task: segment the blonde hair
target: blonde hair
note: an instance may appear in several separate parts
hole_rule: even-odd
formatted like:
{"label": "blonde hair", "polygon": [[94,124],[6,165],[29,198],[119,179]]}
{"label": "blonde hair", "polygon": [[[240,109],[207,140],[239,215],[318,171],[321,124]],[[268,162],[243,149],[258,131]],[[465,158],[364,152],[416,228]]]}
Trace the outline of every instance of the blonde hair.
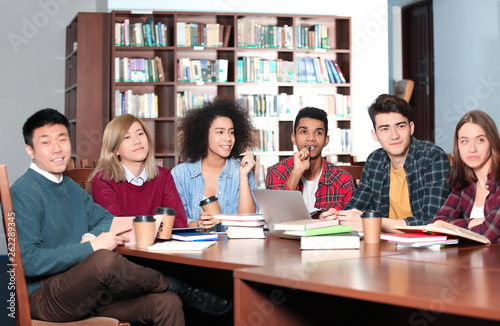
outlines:
{"label": "blonde hair", "polygon": [[100,158],[97,166],[90,177],[91,181],[99,172],[103,171],[103,176],[105,179],[112,180],[118,183],[126,180],[125,172],[120,162],[120,159],[117,152],[126,134],[134,122],[138,122],[144,130],[147,136],[149,148],[144,163],[145,170],[148,180],[151,180],[158,176],[159,172],[155,159],[153,151],[154,147],[154,142],[144,122],[138,118],[130,114],[123,114],[113,119],[106,127],[104,131]]}

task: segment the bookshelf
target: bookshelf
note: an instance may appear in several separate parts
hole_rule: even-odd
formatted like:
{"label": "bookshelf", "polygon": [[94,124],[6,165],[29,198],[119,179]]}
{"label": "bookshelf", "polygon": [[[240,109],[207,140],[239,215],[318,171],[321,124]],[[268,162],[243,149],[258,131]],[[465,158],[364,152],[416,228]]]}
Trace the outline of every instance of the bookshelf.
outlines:
{"label": "bookshelf", "polygon": [[94,160],[99,158],[103,131],[110,118],[109,109],[109,31],[109,14],[103,13],[80,13],[66,26],[65,75],[65,114],[70,122],[70,130],[72,146],[72,156],[78,164],[84,158]]}
{"label": "bookshelf", "polygon": [[[107,70],[103,69],[109,76],[109,88],[103,87],[98,91],[109,100],[108,104],[99,106],[104,111],[94,116],[109,116],[108,121],[120,113],[131,111],[143,119],[155,139],[155,155],[164,160],[164,167],[172,167],[179,163],[176,141],[176,125],[185,110],[214,96],[227,96],[245,101],[257,129],[272,131],[272,138],[265,135],[267,150],[257,146],[254,151],[259,157],[259,162],[265,166],[276,163],[279,159],[292,155],[294,149],[290,139],[294,118],[299,107],[309,104],[325,109],[325,105],[330,104],[329,132],[332,143],[340,129],[351,130],[351,118],[346,108],[335,111],[334,103],[338,102],[346,106],[351,104],[351,17],[304,15],[284,15],[239,13],[132,11],[114,11],[109,14],[109,25],[102,30],[107,36],[109,53]],[[335,162],[349,162],[352,151],[340,145],[328,147],[324,154]],[[336,62],[346,80],[339,82],[329,76],[326,61]],[[158,39],[156,43],[148,44],[147,26]],[[136,62],[131,59],[144,62],[143,68],[135,68]],[[161,62],[158,74],[151,68],[158,67],[156,62]],[[267,110],[254,111],[255,104]],[[78,127],[81,119],[76,116],[74,124]],[[350,145],[352,137],[348,133],[346,143]],[[82,108],[77,104],[77,114]],[[91,81],[97,80],[89,75]]]}

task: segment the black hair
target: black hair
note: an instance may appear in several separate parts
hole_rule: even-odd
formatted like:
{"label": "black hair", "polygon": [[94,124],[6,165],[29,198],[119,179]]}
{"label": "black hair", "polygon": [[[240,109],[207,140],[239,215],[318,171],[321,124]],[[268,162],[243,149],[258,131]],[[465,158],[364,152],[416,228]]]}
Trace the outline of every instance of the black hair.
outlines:
{"label": "black hair", "polygon": [[234,128],[235,143],[229,157],[234,158],[251,147],[252,143],[252,133],[253,127],[247,112],[240,103],[230,98],[216,97],[213,101],[204,103],[202,107],[192,109],[187,111],[185,117],[181,119],[178,126],[180,154],[181,161],[185,161],[194,162],[207,156],[208,152],[208,137],[209,129],[213,121],[218,117],[226,117],[232,120]]}
{"label": "black hair", "polygon": [[377,114],[382,113],[398,113],[402,115],[407,118],[409,123],[412,122],[411,108],[407,101],[397,96],[388,94],[380,94],[376,99],[368,108],[368,112],[375,130],[375,118]]}
{"label": "black hair", "polygon": [[33,147],[33,141],[32,137],[35,129],[48,125],[60,124],[66,126],[69,136],[70,134],[70,127],[68,119],[62,114],[56,110],[51,108],[46,108],[38,111],[28,118],[22,127],[24,140],[26,145]]}
{"label": "black hair", "polygon": [[295,133],[296,135],[297,131],[298,124],[301,118],[309,118],[319,120],[323,122],[325,130],[325,136],[329,135],[328,134],[328,119],[326,111],[313,107],[305,107],[299,111],[295,119],[294,126],[294,135]]}

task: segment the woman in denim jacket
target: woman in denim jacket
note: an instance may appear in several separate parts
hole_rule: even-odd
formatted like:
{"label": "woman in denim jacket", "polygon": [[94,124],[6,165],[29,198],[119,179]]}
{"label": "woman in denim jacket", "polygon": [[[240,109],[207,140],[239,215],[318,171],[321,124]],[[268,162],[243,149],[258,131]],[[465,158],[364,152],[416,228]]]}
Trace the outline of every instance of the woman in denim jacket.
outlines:
{"label": "woman in denim jacket", "polygon": [[206,102],[203,107],[190,110],[181,121],[178,128],[180,133],[180,154],[182,163],[172,169],[172,174],[187,215],[188,226],[192,227],[199,226],[207,228],[214,226],[217,222],[211,213],[203,212],[199,205],[201,200],[215,195],[218,199],[218,203],[223,214],[249,213],[255,213],[257,208],[253,192],[256,186],[252,170],[255,165],[255,161],[252,154],[248,150],[251,144],[252,136],[252,125],[246,111],[233,100],[217,98],[212,102]]}

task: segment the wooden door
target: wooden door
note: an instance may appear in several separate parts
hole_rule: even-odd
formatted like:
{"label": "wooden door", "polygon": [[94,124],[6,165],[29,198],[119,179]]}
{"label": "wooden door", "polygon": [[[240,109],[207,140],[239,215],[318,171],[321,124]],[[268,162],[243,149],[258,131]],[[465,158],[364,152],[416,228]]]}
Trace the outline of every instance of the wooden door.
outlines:
{"label": "wooden door", "polygon": [[410,103],[413,109],[413,118],[415,125],[415,131],[414,135],[417,139],[424,140],[428,140],[434,142],[434,69],[433,46],[433,27],[432,0],[428,0],[407,6],[402,8],[402,28],[403,78],[413,80],[415,85],[412,97]]}

